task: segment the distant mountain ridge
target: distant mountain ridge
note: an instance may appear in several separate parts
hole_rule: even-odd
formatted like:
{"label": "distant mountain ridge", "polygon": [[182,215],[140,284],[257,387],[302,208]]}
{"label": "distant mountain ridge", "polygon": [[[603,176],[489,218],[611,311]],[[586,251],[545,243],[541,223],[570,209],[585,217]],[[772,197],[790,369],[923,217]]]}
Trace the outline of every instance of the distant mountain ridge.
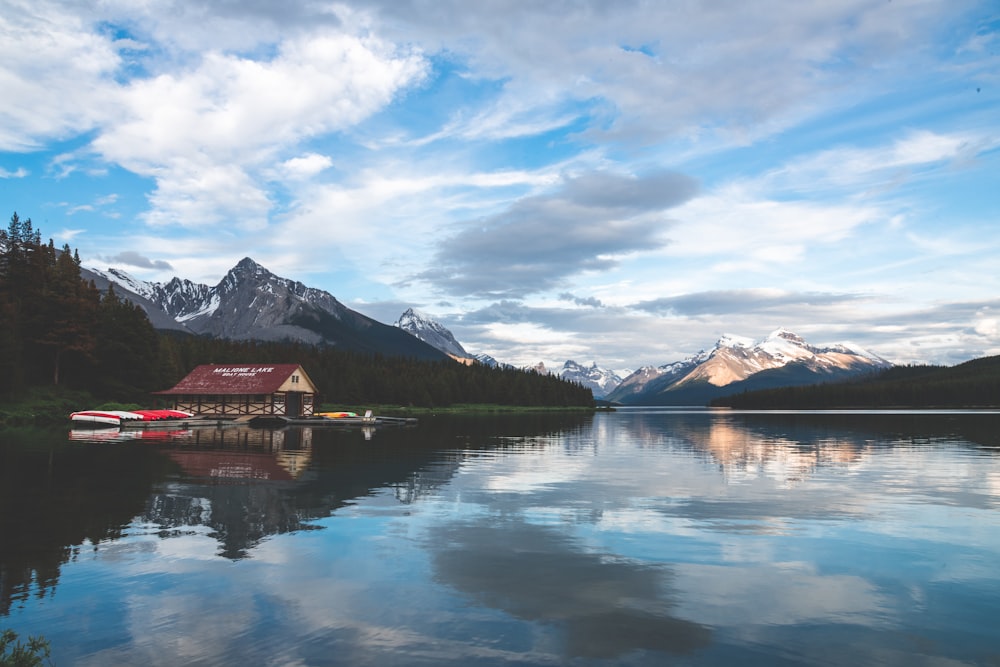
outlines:
{"label": "distant mountain ridge", "polygon": [[[486,354],[470,355],[449,329],[428,315],[409,307],[398,319],[395,326],[405,331],[457,359],[466,363],[476,362],[493,367],[511,367]],[[594,362],[589,368],[568,359],[558,374],[562,378],[591,389],[595,398],[603,398],[621,382],[621,377],[612,371],[601,368]],[[539,362],[530,368],[541,374],[550,374],[543,362]]]}
{"label": "distant mountain ridge", "polygon": [[605,397],[621,384],[622,379],[616,372],[599,367],[595,361],[589,368],[571,360],[567,360],[559,373],[563,379],[573,381],[591,389],[594,397],[599,399]]}
{"label": "distant mountain ridge", "polygon": [[812,346],[795,333],[780,327],[761,341],[730,335],[723,336],[711,350],[704,350],[687,359],[657,367],[648,366],[641,368],[626,378],[606,398],[611,401],[637,405],[703,405],[715,398],[742,391],[781,386],[808,384],[842,378],[864,372],[891,367],[890,362],[856,345],[842,343],[826,347]]}
{"label": "distant mountain ridge", "polygon": [[156,328],[221,338],[275,341],[286,340],[332,346],[351,351],[370,352],[424,359],[442,359],[445,355],[433,347],[395,328],[376,321],[346,307],[326,291],[308,287],[299,282],[277,276],[250,258],[244,258],[226,274],[216,286],[212,287],[175,277],[166,283],[141,282],[118,268],[105,271],[82,269],[82,278],[92,280],[103,290],[113,282],[119,295],[141,306]]}

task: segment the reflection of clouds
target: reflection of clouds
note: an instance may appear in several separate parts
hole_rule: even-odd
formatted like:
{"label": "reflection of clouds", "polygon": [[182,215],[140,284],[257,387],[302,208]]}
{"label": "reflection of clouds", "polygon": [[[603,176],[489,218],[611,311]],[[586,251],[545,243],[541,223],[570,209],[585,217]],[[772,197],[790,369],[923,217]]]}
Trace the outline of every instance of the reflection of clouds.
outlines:
{"label": "reflection of clouds", "polygon": [[812,623],[855,623],[869,626],[880,623],[879,618],[887,603],[873,584],[857,576],[838,574],[819,574],[810,563],[776,563],[741,567],[682,563],[674,566],[676,577],[674,585],[678,595],[678,613],[709,625],[788,625]]}
{"label": "reflection of clouds", "polygon": [[[558,454],[540,454],[534,457],[520,457],[512,461],[513,466],[509,469],[489,476],[482,485],[485,490],[496,493],[534,493],[542,490],[555,488],[561,484],[570,483],[587,468],[572,458],[568,459]],[[559,459],[558,468],[547,464],[548,460]]]}
{"label": "reflection of clouds", "polygon": [[[155,665],[232,664],[234,656],[240,654],[233,646],[241,638],[248,643],[252,642],[249,632],[258,613],[249,594],[237,597],[246,606],[234,606],[229,595],[224,601],[205,597],[199,590],[185,592],[156,592],[154,601],[152,591],[127,596],[121,602],[126,606],[124,630],[132,637],[130,642],[94,653],[77,660],[75,664],[99,666],[112,665]],[[160,632],[159,628],[169,628],[170,632]]]}
{"label": "reflection of clouds", "polygon": [[573,657],[614,657],[636,649],[684,653],[710,644],[710,629],[673,616],[662,585],[669,574],[661,567],[642,566],[626,560],[582,551],[574,542],[553,529],[513,520],[494,522],[485,517],[479,522],[452,523],[432,528],[428,538],[436,579],[474,598],[479,604],[498,609],[523,620],[557,623],[566,630],[566,652]]}

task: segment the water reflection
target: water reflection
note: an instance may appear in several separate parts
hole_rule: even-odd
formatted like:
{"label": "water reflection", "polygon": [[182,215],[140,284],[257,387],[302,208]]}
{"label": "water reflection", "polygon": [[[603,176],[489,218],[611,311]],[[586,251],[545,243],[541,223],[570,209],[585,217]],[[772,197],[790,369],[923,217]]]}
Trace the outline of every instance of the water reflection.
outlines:
{"label": "water reflection", "polygon": [[91,437],[0,433],[0,616],[23,632],[42,632],[54,642],[57,664],[335,664],[354,665],[665,664],[985,664],[1000,651],[991,622],[1000,611],[1000,537],[1000,460],[997,456],[998,415],[847,415],[626,412],[593,415],[422,419],[417,429],[362,432],[319,429],[193,431],[123,441],[92,431]]}
{"label": "water reflection", "polygon": [[612,658],[637,649],[683,653],[708,645],[712,637],[708,627],[671,616],[670,588],[673,577],[667,567],[646,565],[600,553],[591,553],[555,528],[531,524],[519,518],[487,516],[478,521],[445,524],[430,531],[427,547],[432,550],[435,578],[473,598],[476,603],[499,609],[520,619],[558,625],[565,631],[565,653],[572,657]]}
{"label": "water reflection", "polygon": [[70,431],[8,430],[0,433],[0,616],[9,612],[11,603],[51,594],[59,580],[61,567],[75,558],[82,548],[112,542],[128,534],[145,533],[167,538],[204,533],[194,528],[208,528],[207,536],[218,542],[217,555],[234,561],[247,557],[266,537],[315,528],[311,523],[381,488],[391,488],[399,502],[410,503],[450,480],[464,457],[459,449],[440,457],[441,448],[463,447],[469,449],[492,446],[508,429],[543,434],[580,426],[590,415],[536,415],[521,418],[505,416],[424,421],[418,437],[404,429],[382,429],[373,440],[371,430],[289,428],[276,430],[241,427],[181,429],[75,429]]}
{"label": "water reflection", "polygon": [[155,481],[164,478],[169,464],[156,452],[142,448],[122,447],[83,449],[67,445],[64,432],[58,433],[21,429],[6,431],[0,439],[0,615],[8,613],[12,603],[23,603],[32,592],[40,598],[51,594],[59,579],[61,567],[77,556],[81,545],[119,538],[132,518],[141,512]]}

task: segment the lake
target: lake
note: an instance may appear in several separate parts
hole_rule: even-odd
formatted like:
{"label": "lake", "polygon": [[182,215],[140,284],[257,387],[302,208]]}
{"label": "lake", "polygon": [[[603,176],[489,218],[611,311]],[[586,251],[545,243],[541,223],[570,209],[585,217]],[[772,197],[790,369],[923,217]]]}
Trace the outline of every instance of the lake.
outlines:
{"label": "lake", "polygon": [[1000,665],[1000,412],[821,412],[757,413],[669,409],[625,409],[614,412],[476,417],[425,417],[416,427],[367,429],[303,428],[274,431],[239,428],[138,432],[7,429],[0,434],[0,627],[49,639],[55,665],[72,665]]}

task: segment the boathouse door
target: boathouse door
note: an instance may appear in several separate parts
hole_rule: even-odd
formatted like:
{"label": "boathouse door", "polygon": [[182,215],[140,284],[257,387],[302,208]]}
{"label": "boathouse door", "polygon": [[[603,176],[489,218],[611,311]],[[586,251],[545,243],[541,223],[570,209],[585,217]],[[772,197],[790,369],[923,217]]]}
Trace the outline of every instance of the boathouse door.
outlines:
{"label": "boathouse door", "polygon": [[285,416],[292,417],[297,417],[301,415],[302,409],[302,392],[286,392],[285,411]]}

